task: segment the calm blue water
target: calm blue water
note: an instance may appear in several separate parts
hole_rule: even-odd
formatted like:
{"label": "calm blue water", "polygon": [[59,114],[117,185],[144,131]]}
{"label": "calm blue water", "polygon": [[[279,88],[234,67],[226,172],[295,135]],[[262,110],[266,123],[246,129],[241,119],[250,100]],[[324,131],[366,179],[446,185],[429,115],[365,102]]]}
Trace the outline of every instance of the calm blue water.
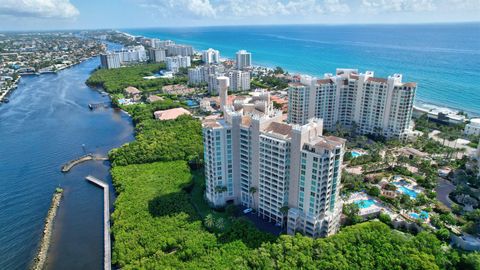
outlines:
{"label": "calm blue water", "polygon": [[85,144],[86,151],[104,154],[109,150],[133,139],[133,129],[130,118],[124,114],[108,108],[91,112],[87,107],[88,103],[108,101],[108,99],[84,84],[90,73],[99,63],[99,59],[95,58],[55,75],[45,75],[22,78],[19,88],[10,96],[10,103],[0,105],[0,269],[26,269],[34,256],[41,236],[45,217],[50,205],[52,194],[57,186],[62,186],[65,190],[54,228],[54,233],[47,263],[47,269],[101,269],[103,262],[103,192],[97,187],[85,181],[84,177],[89,173],[110,183],[109,164],[105,162],[95,162],[85,163],[73,169],[70,173],[62,174],[59,169],[63,163],[84,153],[80,145]]}
{"label": "calm blue water", "polygon": [[351,154],[353,158],[355,158],[363,155],[363,154],[356,151],[352,151]]}
{"label": "calm blue water", "polygon": [[414,81],[419,83],[417,101],[460,109],[480,116],[480,24],[476,24],[425,25],[327,26],[263,26],[150,29],[130,29],[125,31],[132,34],[174,40],[178,42],[191,44],[197,49],[205,49],[210,47],[220,50],[222,56],[233,57],[237,50],[245,49],[253,53],[253,61],[255,65],[280,66],[291,72],[300,72],[320,76],[326,73],[333,73],[337,67],[349,67],[375,71],[377,76],[386,76],[395,73],[402,73],[405,81]]}
{"label": "calm blue water", "polygon": [[417,192],[404,186],[407,182],[405,180],[401,180],[401,181],[391,183],[396,186],[398,186],[397,187],[401,193],[405,194],[409,196],[413,199],[416,199],[417,195],[418,195]]}
{"label": "calm blue water", "polygon": [[368,208],[375,204],[375,201],[371,199],[367,199],[369,200],[359,200],[355,201],[355,204],[357,204],[359,208],[364,209]]}

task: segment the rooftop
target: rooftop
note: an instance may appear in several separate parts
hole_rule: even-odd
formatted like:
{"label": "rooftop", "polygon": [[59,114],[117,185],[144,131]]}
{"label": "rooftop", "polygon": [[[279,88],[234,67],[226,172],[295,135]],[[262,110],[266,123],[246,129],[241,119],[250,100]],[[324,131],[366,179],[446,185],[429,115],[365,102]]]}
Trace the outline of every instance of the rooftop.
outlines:
{"label": "rooftop", "polygon": [[290,125],[283,123],[276,122],[272,122],[265,128],[264,132],[269,133],[274,133],[279,134],[283,136],[291,137],[291,133],[292,129],[291,125]]}
{"label": "rooftop", "polygon": [[140,94],[141,92],[140,90],[132,86],[128,86],[130,87],[125,88],[125,92],[129,93],[130,94]]}
{"label": "rooftop", "polygon": [[155,118],[159,120],[171,120],[175,119],[184,114],[191,115],[191,113],[187,110],[183,108],[176,108],[172,109],[159,111],[155,111],[154,114]]}

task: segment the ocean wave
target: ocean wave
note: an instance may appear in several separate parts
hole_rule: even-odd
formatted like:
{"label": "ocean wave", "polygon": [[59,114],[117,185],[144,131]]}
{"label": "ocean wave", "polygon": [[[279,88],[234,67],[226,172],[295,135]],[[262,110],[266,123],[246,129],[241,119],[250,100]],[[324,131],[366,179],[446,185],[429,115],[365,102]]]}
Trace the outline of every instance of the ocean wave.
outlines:
{"label": "ocean wave", "polygon": [[438,47],[430,47],[408,46],[404,46],[389,44],[383,44],[366,42],[358,41],[324,41],[320,40],[308,39],[289,37],[281,35],[269,34],[265,34],[263,35],[279,39],[303,42],[308,42],[320,44],[331,45],[338,45],[351,46],[373,48],[379,48],[400,50],[422,52],[445,53],[472,54],[470,55],[480,55],[480,50],[458,49]]}

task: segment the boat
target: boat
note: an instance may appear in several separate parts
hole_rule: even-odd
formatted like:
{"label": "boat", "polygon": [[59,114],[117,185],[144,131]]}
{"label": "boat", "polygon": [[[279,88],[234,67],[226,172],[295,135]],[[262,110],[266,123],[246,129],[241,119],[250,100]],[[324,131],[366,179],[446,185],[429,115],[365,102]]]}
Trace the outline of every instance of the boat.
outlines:
{"label": "boat", "polygon": [[5,103],[9,103],[9,99],[8,98],[4,98],[3,101]]}

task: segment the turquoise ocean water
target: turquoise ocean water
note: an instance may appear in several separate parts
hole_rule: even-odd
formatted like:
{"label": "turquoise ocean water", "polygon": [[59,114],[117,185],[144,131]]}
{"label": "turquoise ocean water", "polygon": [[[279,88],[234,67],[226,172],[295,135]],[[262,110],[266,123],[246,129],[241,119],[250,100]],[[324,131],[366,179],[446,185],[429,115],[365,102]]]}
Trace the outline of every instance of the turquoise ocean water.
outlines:
{"label": "turquoise ocean water", "polygon": [[336,68],[357,68],[361,71],[372,70],[379,76],[386,76],[396,73],[402,73],[405,81],[413,81],[418,83],[417,103],[428,103],[463,110],[473,115],[480,115],[480,23],[464,24],[395,25],[323,26],[318,25],[300,26],[245,26],[223,27],[171,28],[129,29],[123,31],[135,35],[174,40],[178,43],[189,43],[199,50],[211,47],[220,50],[222,57],[232,58],[237,50],[245,49],[253,53],[253,61],[255,65],[280,66],[289,71],[321,76],[325,73],[334,73]]}

